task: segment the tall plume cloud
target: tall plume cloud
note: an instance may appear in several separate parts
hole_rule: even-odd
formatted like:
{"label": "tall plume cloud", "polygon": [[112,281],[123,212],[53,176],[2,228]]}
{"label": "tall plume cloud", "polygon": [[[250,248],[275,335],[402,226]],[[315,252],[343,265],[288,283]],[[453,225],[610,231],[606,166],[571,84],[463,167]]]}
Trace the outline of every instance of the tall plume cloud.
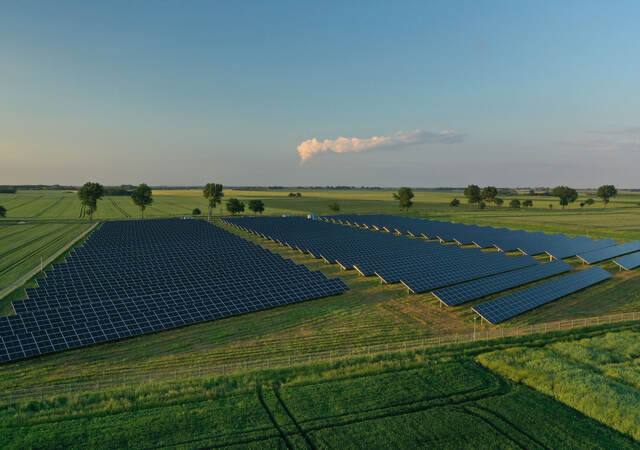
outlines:
{"label": "tall plume cloud", "polygon": [[326,152],[342,153],[355,152],[362,152],[377,149],[391,149],[424,143],[453,143],[460,142],[465,135],[457,131],[449,130],[445,130],[438,132],[431,132],[419,130],[413,130],[411,131],[400,131],[390,136],[376,136],[369,138],[360,138],[354,137],[350,138],[342,137],[333,140],[327,139],[320,141],[316,138],[306,140],[299,144],[297,148],[302,164],[315,155]]}

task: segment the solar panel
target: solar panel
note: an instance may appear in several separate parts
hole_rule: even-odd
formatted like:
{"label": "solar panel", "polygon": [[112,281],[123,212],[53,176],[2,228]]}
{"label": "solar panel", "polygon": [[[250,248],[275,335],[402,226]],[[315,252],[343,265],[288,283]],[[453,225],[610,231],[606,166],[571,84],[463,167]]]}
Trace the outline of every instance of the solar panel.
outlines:
{"label": "solar panel", "polygon": [[634,252],[640,250],[640,242],[636,241],[630,242],[615,246],[607,247],[586,253],[579,254],[576,256],[588,264],[592,264],[607,260],[612,258]]}
{"label": "solar panel", "polygon": [[562,259],[616,244],[613,240],[608,239],[595,242],[583,236],[575,238],[570,238],[562,234],[547,234],[540,232],[531,232],[457,223],[446,222],[389,215],[378,214],[376,215],[343,215],[327,216],[322,219],[329,222],[346,224],[357,223],[365,223],[374,229],[393,230],[414,236],[422,236],[428,239],[437,239],[443,242],[456,242],[460,244],[474,244],[482,248],[489,248],[494,247],[504,252],[513,251],[519,251],[528,255],[535,255],[547,252],[557,259]]}
{"label": "solar panel", "polygon": [[475,306],[472,309],[487,321],[493,324],[499,323],[510,318],[585,288],[610,278],[612,274],[601,268],[597,266],[530,287]]}
{"label": "solar panel", "polygon": [[640,251],[629,255],[618,258],[616,258],[613,262],[620,266],[621,268],[627,270],[631,270],[640,267]]}
{"label": "solar panel", "polygon": [[340,293],[349,288],[339,279],[329,279],[323,274],[284,258],[221,228],[200,220],[161,219],[161,220],[106,222],[80,247],[74,249],[66,260],[45,272],[45,277],[38,280],[38,287],[27,289],[27,299],[12,302],[17,315],[0,318],[0,361],[12,360],[156,331]]}
{"label": "solar panel", "polygon": [[564,261],[555,261],[547,263],[529,267],[479,279],[436,290],[431,292],[441,301],[448,306],[454,306],[489,295],[536,281],[566,272],[571,270],[572,267]]}

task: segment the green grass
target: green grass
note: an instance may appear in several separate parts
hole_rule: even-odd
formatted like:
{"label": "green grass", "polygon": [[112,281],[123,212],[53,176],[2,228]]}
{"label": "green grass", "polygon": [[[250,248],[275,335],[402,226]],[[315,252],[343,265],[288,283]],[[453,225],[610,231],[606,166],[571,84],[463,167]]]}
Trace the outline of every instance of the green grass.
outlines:
{"label": "green grass", "polygon": [[523,383],[551,396],[588,416],[640,441],[640,363],[640,333],[636,329],[620,332],[613,332],[600,336],[576,340],[552,343],[539,348],[513,348],[481,355],[477,358],[481,363],[503,376],[519,383]]}
{"label": "green grass", "polygon": [[0,221],[0,289],[6,287],[25,273],[37,266],[41,259],[46,259],[65,245],[76,236],[90,226],[84,223],[28,222],[23,223],[15,221]]}
{"label": "green grass", "polygon": [[[226,447],[241,448],[385,448],[398,445],[409,448],[557,448],[560,442],[566,448],[638,448],[638,444],[628,437],[533,389],[506,379],[477,363],[474,358],[491,350],[493,344],[478,343],[444,349],[346,360],[274,370],[265,370],[224,377],[204,378],[169,383],[147,384],[122,389],[64,395],[33,400],[0,404],[0,448],[142,448],[168,446],[183,448]],[[559,345],[572,338],[608,339],[615,329],[619,335],[638,328],[620,325],[615,328],[603,328],[502,341],[493,348],[535,349],[545,345]]]}
{"label": "green grass", "polygon": [[[467,205],[461,192],[425,191],[415,191],[414,205],[408,215],[461,222],[520,228],[534,231],[563,232],[572,235],[587,234],[594,237],[610,237],[620,240],[640,239],[640,229],[637,224],[640,217],[640,193],[622,192],[605,209],[598,203],[581,209],[576,202],[566,209],[561,209],[553,197],[518,195],[519,200],[530,199],[534,201],[534,208],[514,210],[506,206],[499,207],[491,206],[484,210]],[[397,203],[392,197],[392,190],[301,190],[303,198],[287,198],[289,190],[273,190],[255,191],[226,189],[225,198],[235,197],[246,202],[252,199],[264,200],[267,214],[330,214],[329,203],[338,202],[342,213],[362,214],[373,213],[399,214]],[[36,220],[55,219],[79,220],[80,205],[75,193],[64,191],[19,191],[14,194],[0,194],[0,204],[7,208],[7,218]],[[173,190],[161,191],[155,190],[154,195],[155,201],[145,212],[146,217],[188,216],[194,208],[198,208],[206,215],[207,205],[199,190]],[[141,213],[127,196],[106,197],[99,201],[95,219],[114,219],[137,218]],[[461,199],[463,204],[457,208],[448,207],[448,203],[454,197]],[[580,191],[580,198],[595,197],[592,192]],[[214,213],[219,215],[223,207],[217,207]],[[504,197],[507,205],[511,197]],[[553,205],[553,209],[548,208],[549,203]]]}

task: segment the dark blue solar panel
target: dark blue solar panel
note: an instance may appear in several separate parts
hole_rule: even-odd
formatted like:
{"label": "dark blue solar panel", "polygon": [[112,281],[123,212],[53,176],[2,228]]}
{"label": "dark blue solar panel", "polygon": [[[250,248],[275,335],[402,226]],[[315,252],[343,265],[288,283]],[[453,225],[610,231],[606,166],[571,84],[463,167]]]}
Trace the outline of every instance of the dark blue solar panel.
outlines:
{"label": "dark blue solar panel", "polygon": [[526,289],[515,292],[475,306],[471,308],[488,322],[495,324],[580,290],[610,278],[612,274],[597,266],[545,282]]}
{"label": "dark blue solar panel", "polygon": [[617,264],[622,268],[626,270],[631,270],[640,267],[640,251],[629,255],[618,258],[616,258],[613,262]]}
{"label": "dark blue solar panel", "polygon": [[0,318],[0,361],[22,358],[165,329],[340,293],[348,289],[340,279],[327,279],[323,274],[295,264],[227,231],[200,220],[166,220],[105,222],[83,246],[75,249],[64,263],[57,264],[38,281],[38,287],[27,289],[28,299],[12,302],[17,315]]}
{"label": "dark blue solar panel", "polygon": [[632,241],[624,244],[609,247],[576,255],[587,264],[592,264],[607,260],[612,258],[634,252],[640,250],[640,242],[636,241]]}
{"label": "dark blue solar panel", "polygon": [[534,255],[547,252],[555,258],[562,259],[608,246],[617,245],[614,241],[608,239],[595,242],[583,236],[575,238],[570,238],[562,234],[551,235],[539,232],[533,232],[447,222],[379,214],[380,215],[343,215],[327,216],[322,219],[336,223],[365,224],[375,229],[396,230],[403,234],[409,234],[415,236],[423,236],[429,239],[438,239],[444,242],[456,242],[460,244],[475,244],[482,248],[495,247],[505,252],[512,251],[520,251],[528,255]]}
{"label": "dark blue solar panel", "polygon": [[[308,253],[319,256],[329,263],[338,264],[345,269],[355,269],[365,276],[376,274],[386,283],[402,282],[414,292],[422,292],[443,286],[536,264],[535,260],[528,256],[510,257],[501,252],[485,252],[478,248],[464,249],[456,245],[447,245],[394,234],[337,225],[325,222],[297,217],[279,218],[259,217],[227,218],[228,223],[246,231],[262,236],[269,236],[274,240],[287,243]],[[341,220],[368,227],[368,216],[355,216]],[[392,231],[396,229],[404,233],[405,229],[401,227],[388,227]],[[457,227],[467,227],[458,223]]]}
{"label": "dark blue solar panel", "polygon": [[571,270],[572,267],[564,261],[555,261],[544,264],[542,264],[491,276],[459,284],[445,288],[436,290],[432,292],[435,296],[448,306],[454,306],[489,295],[536,281],[566,272]]}

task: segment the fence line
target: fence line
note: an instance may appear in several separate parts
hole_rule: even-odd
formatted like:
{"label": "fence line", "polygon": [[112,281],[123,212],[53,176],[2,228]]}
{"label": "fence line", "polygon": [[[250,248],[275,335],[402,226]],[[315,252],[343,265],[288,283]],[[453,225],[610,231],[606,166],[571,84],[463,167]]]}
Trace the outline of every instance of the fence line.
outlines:
{"label": "fence line", "polygon": [[91,381],[78,381],[53,385],[33,386],[27,389],[7,389],[0,394],[0,402],[9,402],[21,400],[36,400],[58,395],[66,395],[88,393],[110,388],[136,387],[146,384],[234,374],[269,368],[280,368],[319,362],[326,362],[353,357],[363,357],[405,351],[411,351],[479,341],[484,341],[511,337],[570,330],[584,327],[640,320],[640,311],[543,323],[517,328],[497,328],[478,330],[469,333],[438,336],[421,339],[363,345],[299,354],[291,354],[264,359],[178,369],[170,368],[137,373],[108,374]]}

